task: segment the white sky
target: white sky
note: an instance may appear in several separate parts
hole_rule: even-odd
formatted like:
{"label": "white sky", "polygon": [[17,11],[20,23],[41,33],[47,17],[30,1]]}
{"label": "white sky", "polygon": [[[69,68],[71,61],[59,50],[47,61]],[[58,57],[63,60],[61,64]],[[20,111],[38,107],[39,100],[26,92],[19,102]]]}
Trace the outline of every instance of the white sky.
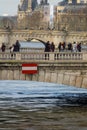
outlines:
{"label": "white sky", "polygon": [[[20,3],[20,0],[0,0],[0,16],[4,14],[12,15],[16,15],[17,13],[18,4]],[[52,4],[56,4],[60,1],[62,0],[47,0]],[[41,0],[37,0],[39,1]]]}

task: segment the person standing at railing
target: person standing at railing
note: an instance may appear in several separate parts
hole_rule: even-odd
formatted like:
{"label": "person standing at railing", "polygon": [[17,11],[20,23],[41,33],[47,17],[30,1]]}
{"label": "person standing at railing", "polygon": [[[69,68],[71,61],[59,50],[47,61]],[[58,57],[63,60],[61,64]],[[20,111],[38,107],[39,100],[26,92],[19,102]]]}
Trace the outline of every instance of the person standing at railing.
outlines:
{"label": "person standing at railing", "polygon": [[[45,52],[51,52],[51,45],[49,41],[47,41],[47,43],[45,45]],[[49,60],[49,54],[45,54],[45,60]]]}
{"label": "person standing at railing", "polygon": [[59,52],[61,52],[62,48],[62,43],[60,42],[58,46]]}
{"label": "person standing at railing", "polygon": [[73,52],[77,52],[77,45],[75,41],[73,44]]}
{"label": "person standing at railing", "polygon": [[50,46],[51,46],[51,52],[54,52],[55,50],[55,46],[53,41]]}
{"label": "person standing at railing", "polygon": [[79,43],[78,42],[77,47],[78,52],[81,52],[81,43]]}
{"label": "person standing at railing", "polygon": [[45,45],[45,52],[50,52],[51,50],[51,45],[49,41],[47,41],[47,43]]}
{"label": "person standing at railing", "polygon": [[14,54],[13,52],[14,48],[14,43],[13,45],[9,47],[10,51],[11,57],[12,58]]}
{"label": "person standing at railing", "polygon": [[71,51],[73,50],[72,43],[68,43],[68,50]]}
{"label": "person standing at railing", "polygon": [[18,53],[20,50],[20,44],[18,40],[16,42],[16,47]]}
{"label": "person standing at railing", "polygon": [[64,41],[62,44],[62,50],[64,51],[66,48],[66,43]]}
{"label": "person standing at railing", "polygon": [[6,48],[6,46],[3,42],[1,48],[2,52],[5,52]]}
{"label": "person standing at railing", "polygon": [[13,52],[14,48],[14,45],[13,45],[9,47],[10,51],[10,53]]}
{"label": "person standing at railing", "polygon": [[20,44],[18,40],[17,40],[15,44],[14,43],[14,47],[13,52],[19,52],[20,50]]}

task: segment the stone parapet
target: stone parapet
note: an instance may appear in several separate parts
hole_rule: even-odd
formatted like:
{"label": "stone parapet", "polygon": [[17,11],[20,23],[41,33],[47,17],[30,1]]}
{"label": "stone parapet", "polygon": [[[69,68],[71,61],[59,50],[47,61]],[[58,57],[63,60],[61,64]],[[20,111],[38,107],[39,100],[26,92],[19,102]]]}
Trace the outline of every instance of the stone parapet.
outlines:
{"label": "stone parapet", "polygon": [[8,52],[2,53],[1,51],[0,56],[0,60],[12,60],[10,61],[15,60],[22,60],[27,61],[25,60],[36,61],[55,61],[55,62],[60,60],[61,61],[70,61],[68,60],[73,61],[82,61],[80,62],[85,61],[87,61],[87,53],[83,53],[75,52],[76,53],[72,52],[73,53],[69,52],[60,52],[62,53],[58,52],[53,52],[55,53],[51,52],[35,52],[31,51],[33,52],[21,52],[15,53],[17,52],[10,52],[12,53]]}

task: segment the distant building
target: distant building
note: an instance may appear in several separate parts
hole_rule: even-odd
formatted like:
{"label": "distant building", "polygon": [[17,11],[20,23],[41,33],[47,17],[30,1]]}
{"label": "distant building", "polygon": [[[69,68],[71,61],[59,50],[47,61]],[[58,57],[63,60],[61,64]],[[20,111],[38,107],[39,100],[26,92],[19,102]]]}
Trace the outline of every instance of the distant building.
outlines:
{"label": "distant building", "polygon": [[37,0],[32,0],[32,10],[36,10],[34,9],[36,8],[38,4]]}
{"label": "distant building", "polygon": [[1,16],[0,19],[0,29],[6,29],[10,31],[10,29],[18,28],[17,27],[17,16]]}
{"label": "distant building", "polygon": [[40,0],[40,5],[49,5],[48,0]]}
{"label": "distant building", "polygon": [[87,3],[87,0],[68,0],[68,4],[83,4]]}
{"label": "distant building", "polygon": [[72,5],[77,4],[83,4],[87,3],[87,0],[62,0],[64,1],[60,2],[59,1],[60,5],[70,4],[74,4]]}
{"label": "distant building", "polygon": [[[18,20],[17,18],[18,23],[18,27],[21,28],[27,28],[28,24],[28,16],[30,16],[33,11],[34,11],[37,6],[38,5],[37,0],[20,0],[20,4],[18,6]],[[21,21],[22,21],[22,22],[21,23]]]}
{"label": "distant building", "polygon": [[38,3],[37,4],[37,0],[20,0],[20,3],[18,7],[19,7],[19,11],[29,11],[30,13],[30,11],[35,9]]}
{"label": "distant building", "polygon": [[48,1],[49,0],[41,0],[39,5],[38,6],[37,0],[21,0],[19,5],[18,8],[18,27],[21,28],[25,28],[23,29],[27,28],[26,29],[32,28],[36,29],[35,28],[41,29],[39,28],[47,28],[48,24],[50,20],[50,7]]}
{"label": "distant building", "polygon": [[68,31],[87,31],[87,0],[62,0],[64,1],[60,2],[56,8],[56,10],[54,22],[57,30]]}
{"label": "distant building", "polygon": [[44,30],[48,29],[50,21],[50,6],[48,2],[48,0],[41,0],[39,5],[37,1],[38,0],[20,0],[20,2],[18,6],[18,11],[17,16],[12,17],[8,17],[10,16],[0,18],[0,28],[1,28],[5,29],[9,27],[11,29],[15,28],[18,29],[46,29]]}

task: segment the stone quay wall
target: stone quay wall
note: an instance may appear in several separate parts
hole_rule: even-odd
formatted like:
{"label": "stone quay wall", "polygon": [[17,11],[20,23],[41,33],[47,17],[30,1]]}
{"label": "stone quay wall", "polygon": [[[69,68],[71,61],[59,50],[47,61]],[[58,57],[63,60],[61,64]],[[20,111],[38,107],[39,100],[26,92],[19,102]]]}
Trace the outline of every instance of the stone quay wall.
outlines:
{"label": "stone quay wall", "polygon": [[0,61],[0,80],[27,80],[32,81],[47,82],[61,84],[72,86],[78,87],[87,88],[87,62],[83,61],[82,62],[80,61],[58,61],[54,62],[50,61],[45,62],[43,61],[32,61],[32,63],[37,63],[38,65],[38,73],[36,74],[22,74],[22,63],[31,63],[31,61],[17,61],[13,60],[15,61]]}

